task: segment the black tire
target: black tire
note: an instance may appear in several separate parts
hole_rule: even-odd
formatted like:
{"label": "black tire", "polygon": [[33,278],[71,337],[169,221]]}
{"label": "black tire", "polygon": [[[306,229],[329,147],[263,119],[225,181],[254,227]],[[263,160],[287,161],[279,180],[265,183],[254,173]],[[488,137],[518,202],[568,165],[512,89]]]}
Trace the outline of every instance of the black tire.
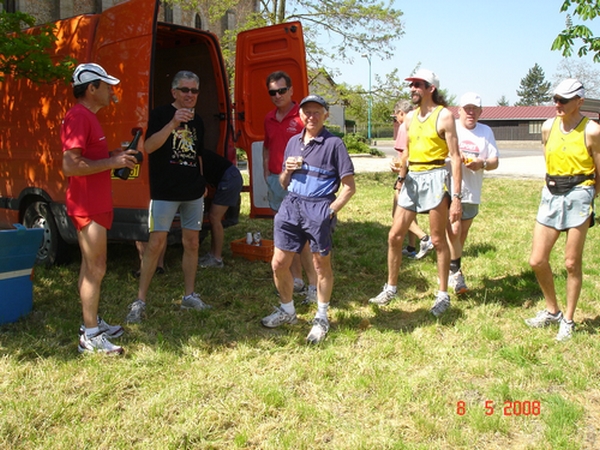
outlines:
{"label": "black tire", "polygon": [[47,203],[39,201],[29,205],[25,213],[23,220],[24,225],[29,228],[43,228],[44,232],[42,244],[38,250],[36,258],[36,264],[48,266],[65,263],[68,259],[68,247],[66,243],[60,235],[55,220]]}

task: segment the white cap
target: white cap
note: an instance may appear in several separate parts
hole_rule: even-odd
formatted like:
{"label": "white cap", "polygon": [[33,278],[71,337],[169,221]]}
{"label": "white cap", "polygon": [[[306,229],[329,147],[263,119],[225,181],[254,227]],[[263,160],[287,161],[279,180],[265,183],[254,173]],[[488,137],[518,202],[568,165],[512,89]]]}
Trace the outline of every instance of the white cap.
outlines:
{"label": "white cap", "polygon": [[439,89],[440,84],[439,79],[435,73],[427,69],[419,69],[415,74],[405,79],[405,81],[412,81],[423,80]]}
{"label": "white cap", "polygon": [[576,96],[583,98],[585,97],[585,90],[581,82],[575,79],[570,78],[562,81],[554,90],[554,94],[566,99],[570,99]]}
{"label": "white cap", "polygon": [[94,81],[100,80],[112,85],[117,85],[120,81],[120,80],[107,74],[107,73],[100,65],[92,63],[79,64],[75,70],[73,76],[73,86],[82,85]]}
{"label": "white cap", "polygon": [[481,97],[477,94],[473,92],[468,92],[464,94],[463,94],[460,99],[460,103],[459,103],[461,107],[464,107],[468,105],[472,105],[478,107],[482,107],[482,102]]}

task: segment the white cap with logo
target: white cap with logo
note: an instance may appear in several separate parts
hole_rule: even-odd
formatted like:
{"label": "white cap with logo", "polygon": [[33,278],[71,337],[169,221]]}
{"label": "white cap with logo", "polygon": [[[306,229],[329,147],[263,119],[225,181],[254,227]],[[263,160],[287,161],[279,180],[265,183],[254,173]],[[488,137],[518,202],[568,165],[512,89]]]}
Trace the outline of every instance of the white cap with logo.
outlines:
{"label": "white cap with logo", "polygon": [[78,65],[74,72],[72,80],[73,82],[73,86],[79,86],[94,81],[100,80],[112,85],[117,85],[121,81],[113,76],[108,75],[104,68],[97,64],[93,63],[85,63]]}
{"label": "white cap with logo", "polygon": [[482,102],[481,97],[477,94],[473,92],[466,92],[468,93],[463,94],[460,99],[460,103],[459,103],[461,107],[464,107],[468,105],[471,105],[482,108]]}
{"label": "white cap with logo", "polygon": [[405,79],[405,81],[416,81],[421,80],[426,82],[434,86],[439,89],[440,84],[439,79],[435,73],[427,69],[419,69],[415,74]]}
{"label": "white cap with logo", "polygon": [[569,78],[559,83],[554,90],[554,94],[566,99],[570,99],[576,96],[583,98],[585,97],[585,89],[581,82],[575,79]]}

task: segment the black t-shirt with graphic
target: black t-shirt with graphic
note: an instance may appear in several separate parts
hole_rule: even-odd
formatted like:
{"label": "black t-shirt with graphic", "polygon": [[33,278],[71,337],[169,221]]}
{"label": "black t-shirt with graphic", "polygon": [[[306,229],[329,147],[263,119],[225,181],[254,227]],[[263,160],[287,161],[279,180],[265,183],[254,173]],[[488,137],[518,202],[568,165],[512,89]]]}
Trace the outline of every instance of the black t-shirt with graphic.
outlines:
{"label": "black t-shirt with graphic", "polygon": [[[180,125],[169,137],[161,147],[149,155],[149,173],[151,198],[155,200],[180,201],[194,200],[203,196],[205,190],[206,182],[201,173],[199,159],[202,155],[204,135],[204,125],[201,118],[196,115],[192,121]],[[174,116],[176,108],[170,104],[155,109],[150,114],[146,139],[163,128]]]}

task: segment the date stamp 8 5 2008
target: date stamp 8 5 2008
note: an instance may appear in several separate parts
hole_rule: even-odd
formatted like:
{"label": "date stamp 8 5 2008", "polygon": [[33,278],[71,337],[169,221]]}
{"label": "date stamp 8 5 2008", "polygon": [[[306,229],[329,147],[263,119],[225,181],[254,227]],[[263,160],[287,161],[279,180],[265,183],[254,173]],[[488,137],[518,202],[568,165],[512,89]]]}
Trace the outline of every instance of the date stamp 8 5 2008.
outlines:
{"label": "date stamp 8 5 2008", "polygon": [[[537,400],[513,401],[505,400],[501,408],[501,412],[503,416],[538,416],[541,412],[541,402]],[[494,415],[496,411],[494,400],[485,400],[483,407],[486,416],[490,416]],[[456,405],[456,414],[461,416],[467,413],[467,405],[465,401],[459,400]]]}

